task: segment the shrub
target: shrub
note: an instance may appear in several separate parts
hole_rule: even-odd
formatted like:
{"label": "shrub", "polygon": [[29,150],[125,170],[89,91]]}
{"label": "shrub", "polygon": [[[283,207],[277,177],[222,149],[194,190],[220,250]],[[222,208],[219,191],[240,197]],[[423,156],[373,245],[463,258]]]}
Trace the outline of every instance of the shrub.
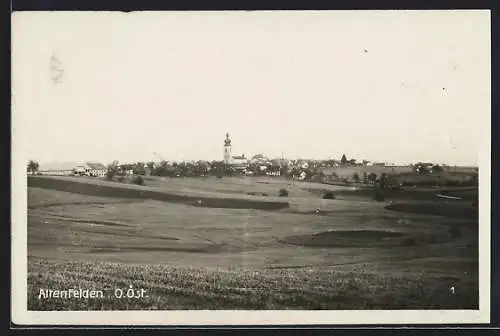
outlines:
{"label": "shrub", "polygon": [[140,175],[138,175],[133,178],[132,182],[137,185],[145,185],[145,182],[142,176]]}
{"label": "shrub", "polygon": [[432,167],[432,171],[436,173],[438,172],[442,172],[445,170],[439,165],[435,165]]}
{"label": "shrub", "polygon": [[285,189],[280,189],[279,192],[279,196],[282,197],[287,197],[288,195],[288,191]]}
{"label": "shrub", "polygon": [[325,199],[335,199],[335,197],[332,191],[329,191],[325,193],[322,198]]}
{"label": "shrub", "polygon": [[106,173],[106,179],[112,181],[110,180],[114,180],[113,179],[116,174],[116,172],[114,170],[108,169]]}
{"label": "shrub", "polygon": [[262,196],[269,196],[268,193],[262,193]]}
{"label": "shrub", "polygon": [[118,178],[118,182],[123,183],[125,181],[125,177],[123,176],[119,176]]}

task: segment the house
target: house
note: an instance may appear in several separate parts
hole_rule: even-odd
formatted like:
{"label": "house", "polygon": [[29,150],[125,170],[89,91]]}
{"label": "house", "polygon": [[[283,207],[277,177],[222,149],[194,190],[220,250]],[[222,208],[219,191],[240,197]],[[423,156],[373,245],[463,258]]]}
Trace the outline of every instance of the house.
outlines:
{"label": "house", "polygon": [[39,170],[38,173],[40,175],[61,176],[68,176],[72,175],[73,171],[72,169],[43,169],[45,170]]}
{"label": "house", "polygon": [[275,164],[276,165],[273,165],[269,166],[266,172],[266,175],[271,176],[280,176],[281,174],[281,168],[280,166]]}
{"label": "house", "polygon": [[88,163],[81,164],[74,166],[73,171],[73,175],[82,176],[100,177],[104,177],[105,176],[107,172],[107,168],[102,164],[98,163],[86,162]]}
{"label": "house", "polygon": [[103,177],[106,175],[107,171],[107,169],[103,164],[99,163],[87,162],[89,163],[86,163],[87,168],[88,176],[99,177]]}
{"label": "house", "polygon": [[87,169],[86,165],[78,165],[74,167],[73,171],[74,175],[77,175],[81,176],[86,175]]}

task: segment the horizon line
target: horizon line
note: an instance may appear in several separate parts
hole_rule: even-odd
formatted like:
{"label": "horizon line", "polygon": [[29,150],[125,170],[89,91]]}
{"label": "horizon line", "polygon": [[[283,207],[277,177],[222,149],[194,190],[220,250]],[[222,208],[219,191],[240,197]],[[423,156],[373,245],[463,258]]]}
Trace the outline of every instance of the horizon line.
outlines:
{"label": "horizon line", "polygon": [[[461,167],[479,167],[479,164],[465,163],[453,163],[441,161],[440,162],[431,160],[414,160],[410,162],[403,162],[405,163],[389,160],[379,160],[356,159],[356,164],[360,164],[365,160],[369,163],[384,163],[388,165],[401,166],[407,166],[418,163],[431,163],[439,165]],[[146,164],[149,162],[192,162],[203,161],[207,162],[218,161],[225,161],[221,159],[161,159],[163,160],[158,159],[136,160],[106,160],[106,162],[111,163],[114,161],[118,161],[119,164],[133,164],[141,162]],[[53,159],[45,160],[40,160],[33,158],[31,158],[26,161],[28,162],[32,160],[39,163],[76,163],[102,163],[102,160],[77,159],[57,160]],[[328,161],[332,160],[337,161],[341,161],[341,159],[333,158],[308,158],[302,157],[290,158],[278,156],[274,157],[270,157],[263,154],[266,159],[272,160],[279,159],[277,160],[299,161],[297,160],[306,161]],[[254,155],[260,154],[260,153],[252,155],[252,157],[247,157],[247,160],[250,161]]]}

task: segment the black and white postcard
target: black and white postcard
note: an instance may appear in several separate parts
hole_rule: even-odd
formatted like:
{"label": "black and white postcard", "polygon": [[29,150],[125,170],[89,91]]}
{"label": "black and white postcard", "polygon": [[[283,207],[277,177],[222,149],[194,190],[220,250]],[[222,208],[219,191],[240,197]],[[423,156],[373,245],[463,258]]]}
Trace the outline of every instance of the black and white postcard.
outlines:
{"label": "black and white postcard", "polygon": [[21,12],[12,14],[12,306],[13,322],[32,325],[99,324],[155,325],[392,324],[487,323],[490,317],[490,11],[354,11],[58,12]]}

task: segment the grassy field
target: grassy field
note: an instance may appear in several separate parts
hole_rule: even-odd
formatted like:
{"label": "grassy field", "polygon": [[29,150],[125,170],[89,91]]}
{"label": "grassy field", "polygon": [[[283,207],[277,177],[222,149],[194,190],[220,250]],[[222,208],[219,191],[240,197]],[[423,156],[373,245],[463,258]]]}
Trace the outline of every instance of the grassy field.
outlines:
{"label": "grassy field", "polygon": [[[353,268],[264,269],[266,270],[182,268],[163,265],[140,265],[103,262],[49,262],[42,260],[35,260],[30,263],[28,304],[31,310],[105,310],[232,309],[431,309],[477,309],[477,295],[476,280],[469,276],[458,277],[418,273],[395,276],[389,273],[366,271],[363,267]],[[38,288],[76,288],[80,287],[103,291],[103,298],[96,299],[76,300],[61,299],[43,300],[38,299]],[[115,293],[117,288],[126,290],[131,287],[137,292],[145,288],[144,294],[133,298],[116,298]],[[453,294],[449,291],[450,284],[456,285],[457,291]]]}
{"label": "grassy field", "polygon": [[327,174],[334,172],[340,177],[344,177],[349,178],[356,172],[361,178],[363,175],[363,173],[368,173],[366,174],[375,173],[379,177],[382,173],[386,173],[392,175],[396,175],[406,173],[412,173],[413,171],[412,166],[397,166],[393,167],[383,166],[349,166],[343,167],[330,168],[326,170]]}
{"label": "grassy field", "polygon": [[[478,217],[450,216],[457,209],[470,209],[466,201],[448,202],[433,198],[426,201],[391,195],[392,204],[374,201],[368,193],[323,200],[320,193],[310,192],[326,187],[320,184],[264,178],[184,179],[148,179],[145,187],[79,178],[36,178],[29,179],[28,199],[28,310],[212,309],[395,309],[444,308],[478,309]],[[39,289],[66,289],[70,288],[97,289],[106,292],[104,299],[38,299]],[[113,297],[115,288],[127,289],[129,285],[147,291],[148,297],[129,299]],[[194,206],[192,199],[220,199],[205,206]],[[289,198],[279,198],[275,192],[284,186],[290,191]],[[247,195],[248,191],[269,193],[268,197]],[[350,192],[345,188],[327,186],[337,192]],[[263,206],[259,204],[282,204],[287,206]],[[391,206],[404,207],[393,212]],[[435,213],[436,208],[449,210]],[[448,289],[455,286],[455,295]],[[319,206],[321,213],[313,214]]]}
{"label": "grassy field", "polygon": [[434,173],[424,174],[416,174],[410,166],[353,166],[349,167],[340,167],[327,169],[327,174],[335,173],[341,178],[351,178],[356,172],[361,179],[364,173],[368,174],[373,173],[380,177],[384,172],[393,180],[397,181],[400,183],[406,182],[407,183],[419,183],[427,181],[431,181],[435,183],[444,183],[448,181],[469,181],[472,175],[477,174],[477,169],[473,167],[445,167],[443,171]]}

